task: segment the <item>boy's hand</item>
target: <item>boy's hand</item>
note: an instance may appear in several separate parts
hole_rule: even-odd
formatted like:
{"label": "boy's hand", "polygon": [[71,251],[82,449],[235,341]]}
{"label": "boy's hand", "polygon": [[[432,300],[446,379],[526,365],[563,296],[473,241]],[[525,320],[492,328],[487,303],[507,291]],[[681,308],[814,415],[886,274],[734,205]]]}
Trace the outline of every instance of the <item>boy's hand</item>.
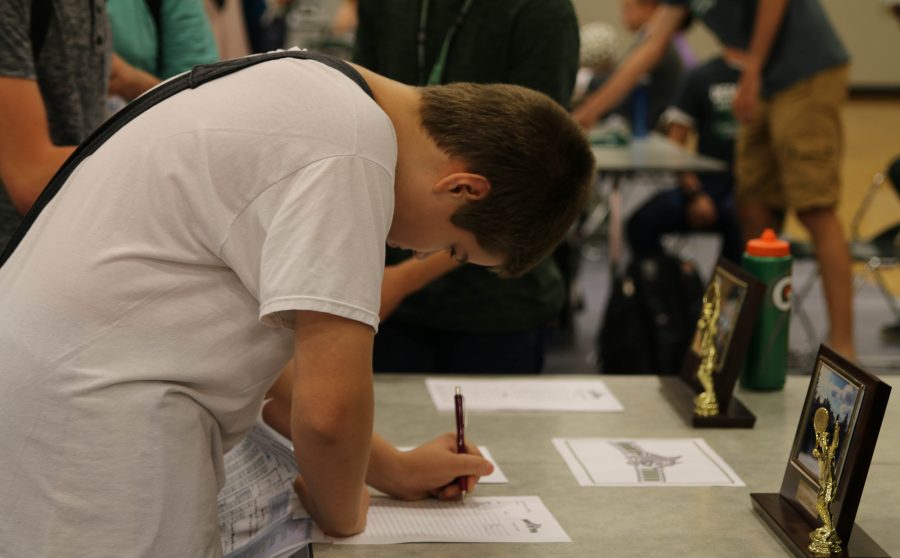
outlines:
{"label": "boy's hand", "polygon": [[[367,488],[363,486],[363,490],[360,499],[357,521],[353,528],[351,533],[325,533],[334,536],[345,536],[360,533],[366,528],[367,513],[370,502],[370,496]],[[293,482],[293,487],[305,509],[312,517],[318,516],[313,509],[315,503],[310,496],[307,488],[302,476],[297,475]]]}
{"label": "boy's hand", "polygon": [[421,499],[429,496],[444,500],[456,500],[462,497],[455,479],[465,475],[469,494],[473,491],[479,477],[491,474],[494,468],[492,464],[481,456],[475,444],[466,443],[467,454],[456,453],[456,433],[447,433],[425,444],[407,452],[396,452],[397,473],[388,493],[397,498],[407,500]]}

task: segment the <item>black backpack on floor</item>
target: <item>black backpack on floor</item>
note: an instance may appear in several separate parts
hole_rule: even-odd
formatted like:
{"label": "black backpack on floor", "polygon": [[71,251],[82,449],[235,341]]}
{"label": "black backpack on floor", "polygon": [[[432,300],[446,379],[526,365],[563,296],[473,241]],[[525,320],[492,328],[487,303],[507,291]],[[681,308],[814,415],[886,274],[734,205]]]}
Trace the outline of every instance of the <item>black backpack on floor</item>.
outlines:
{"label": "black backpack on floor", "polygon": [[700,313],[703,293],[703,284],[693,264],[667,254],[636,259],[629,263],[624,274],[615,276],[597,340],[598,368],[601,373],[646,374],[670,375],[679,373]]}

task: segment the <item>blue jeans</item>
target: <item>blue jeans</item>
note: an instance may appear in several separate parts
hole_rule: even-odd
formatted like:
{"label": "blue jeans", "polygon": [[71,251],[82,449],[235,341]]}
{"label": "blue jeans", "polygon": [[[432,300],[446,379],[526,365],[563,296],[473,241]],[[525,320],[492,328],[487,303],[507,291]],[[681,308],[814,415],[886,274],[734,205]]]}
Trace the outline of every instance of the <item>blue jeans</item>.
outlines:
{"label": "blue jeans", "polygon": [[[692,228],[688,225],[686,199],[681,189],[677,187],[657,193],[632,214],[626,226],[626,232],[628,240],[635,257],[652,256],[663,252],[661,236],[668,233],[683,233],[701,230]],[[716,232],[722,237],[722,257],[740,265],[743,248],[743,241],[736,213],[732,191],[732,180],[729,176],[699,174],[704,192],[712,198],[717,210],[717,221],[710,227],[702,230]]]}

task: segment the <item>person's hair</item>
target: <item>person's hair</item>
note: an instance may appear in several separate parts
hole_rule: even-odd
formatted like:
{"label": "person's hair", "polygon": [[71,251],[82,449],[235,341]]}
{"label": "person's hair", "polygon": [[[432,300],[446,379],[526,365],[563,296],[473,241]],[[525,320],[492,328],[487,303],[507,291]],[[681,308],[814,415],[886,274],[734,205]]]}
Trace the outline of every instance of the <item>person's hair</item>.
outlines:
{"label": "person's hair", "polygon": [[425,131],[445,153],[464,162],[468,171],[485,177],[490,183],[490,192],[484,198],[465,204],[450,217],[454,225],[473,233],[482,249],[506,259],[496,271],[505,276],[517,276],[529,270],[550,254],[567,232],[584,207],[594,172],[594,159],[585,134],[560,105],[544,94],[515,85],[455,83],[422,88],[421,121]]}

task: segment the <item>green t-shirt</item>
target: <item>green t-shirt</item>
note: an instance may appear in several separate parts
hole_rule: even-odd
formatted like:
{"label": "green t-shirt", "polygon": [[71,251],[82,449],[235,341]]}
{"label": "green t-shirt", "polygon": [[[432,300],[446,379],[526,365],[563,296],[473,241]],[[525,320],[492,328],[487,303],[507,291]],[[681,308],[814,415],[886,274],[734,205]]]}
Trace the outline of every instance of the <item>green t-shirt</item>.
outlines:
{"label": "green t-shirt", "polygon": [[159,30],[146,0],[106,0],[113,37],[114,51],[128,63],[161,79],[166,79],[190,69],[195,65],[211,63],[219,60],[218,51],[202,0],[160,0]]}
{"label": "green t-shirt", "polygon": [[[570,0],[475,0],[453,39],[446,62],[443,82],[511,83],[542,91],[568,109],[578,67],[579,39],[577,18]],[[516,279],[502,279],[486,269],[471,265],[458,268],[406,299],[390,317],[398,323],[427,326],[448,331],[491,332],[534,330],[552,322],[558,315],[565,298],[565,287],[560,271],[552,259],[548,259],[526,275]],[[417,45],[421,0],[359,0],[359,23],[354,51],[354,62],[388,77],[409,84],[421,84],[420,76],[429,74],[447,34],[463,4],[463,0],[430,0],[425,38],[425,64],[420,69]],[[392,264],[409,257],[408,253],[391,250],[386,263]]]}

